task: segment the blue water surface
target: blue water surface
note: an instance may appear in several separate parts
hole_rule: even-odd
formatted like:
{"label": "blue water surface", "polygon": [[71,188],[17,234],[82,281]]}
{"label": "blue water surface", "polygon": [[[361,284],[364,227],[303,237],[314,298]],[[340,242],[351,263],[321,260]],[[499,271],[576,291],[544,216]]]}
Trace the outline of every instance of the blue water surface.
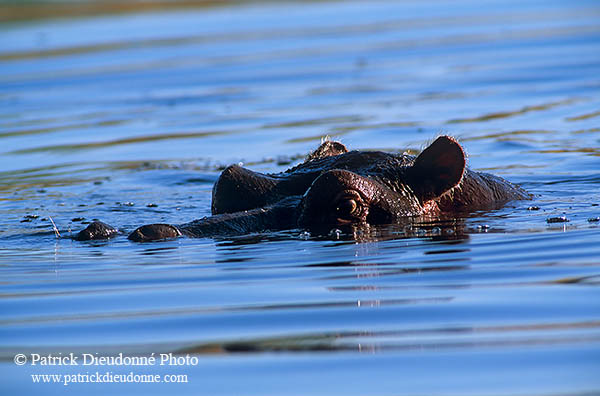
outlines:
{"label": "blue water surface", "polygon": [[[0,24],[0,388],[3,394],[78,394],[335,395],[600,395],[600,160],[600,5],[595,1],[407,1],[248,2],[181,8],[177,7],[57,18],[16,19]],[[110,241],[78,242],[67,238],[96,218],[129,232],[144,223],[184,223],[210,214],[211,188],[224,166],[237,162],[260,172],[280,172],[299,162],[328,135],[352,148],[417,153],[440,134],[454,135],[465,148],[471,169],[498,174],[535,194],[532,201],[513,202],[498,210],[472,213],[437,223],[388,226],[320,237],[298,229],[226,238],[181,239],[149,244],[133,244],[122,235]],[[194,363],[155,365],[31,365],[32,354],[63,356],[102,355],[194,357]],[[64,383],[65,375],[185,375],[183,383]],[[35,383],[37,373],[63,376],[55,383]],[[13,362],[18,353],[29,359],[23,366]],[[563,215],[569,222],[547,222]],[[63,236],[57,239],[51,220]]]}

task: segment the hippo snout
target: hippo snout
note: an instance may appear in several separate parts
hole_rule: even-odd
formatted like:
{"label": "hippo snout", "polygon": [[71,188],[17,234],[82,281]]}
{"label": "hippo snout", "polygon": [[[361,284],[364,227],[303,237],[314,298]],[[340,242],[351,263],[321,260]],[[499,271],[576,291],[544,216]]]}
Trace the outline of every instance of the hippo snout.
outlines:
{"label": "hippo snout", "polygon": [[131,240],[137,242],[148,242],[153,241],[166,240],[176,238],[182,235],[180,231],[177,227],[169,224],[150,224],[139,227],[131,233],[127,238]]}

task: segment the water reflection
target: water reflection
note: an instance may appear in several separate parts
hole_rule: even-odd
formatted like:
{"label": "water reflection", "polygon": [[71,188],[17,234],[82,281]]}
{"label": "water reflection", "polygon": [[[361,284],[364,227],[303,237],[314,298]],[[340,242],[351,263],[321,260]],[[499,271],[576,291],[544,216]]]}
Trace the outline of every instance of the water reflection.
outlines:
{"label": "water reflection", "polygon": [[143,249],[143,251],[139,254],[146,256],[161,256],[170,257],[169,253],[173,251],[177,251],[178,247],[176,246],[163,246],[161,247],[156,247]]}
{"label": "water reflection", "polygon": [[513,346],[549,345],[571,343],[572,339],[563,335],[564,330],[574,330],[582,333],[578,343],[598,342],[600,335],[589,332],[600,330],[600,321],[586,321],[584,322],[560,323],[556,322],[537,325],[492,326],[470,327],[452,327],[429,329],[415,329],[384,331],[344,332],[298,335],[249,340],[236,342],[203,344],[177,350],[173,353],[184,355],[188,354],[241,353],[305,352],[332,352],[353,351],[373,353],[380,353],[396,351],[419,350],[457,349],[502,348]]}
{"label": "water reflection", "polygon": [[346,225],[338,225],[334,227],[313,227],[300,234],[305,239],[320,241],[358,242],[363,243],[401,239],[424,238],[434,241],[466,241],[469,237],[466,231],[465,218],[443,215],[438,218],[423,216],[408,218],[403,222],[385,225],[356,224]]}

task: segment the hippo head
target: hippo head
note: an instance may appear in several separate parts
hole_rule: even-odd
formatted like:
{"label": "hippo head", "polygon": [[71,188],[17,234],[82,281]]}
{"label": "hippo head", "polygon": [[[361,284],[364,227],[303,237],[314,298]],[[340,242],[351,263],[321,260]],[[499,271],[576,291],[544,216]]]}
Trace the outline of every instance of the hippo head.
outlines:
{"label": "hippo head", "polygon": [[[284,172],[276,174],[262,174],[234,165],[225,169],[213,187],[212,216],[176,226],[165,224],[151,224],[140,227],[128,236],[131,240],[143,242],[175,238],[182,235],[197,237],[244,234],[269,230],[289,229],[298,227],[321,230],[325,227],[364,224],[387,224],[401,222],[415,216],[439,216],[443,213],[489,208],[515,199],[531,199],[531,195],[497,176],[465,170],[465,154],[460,146],[452,137],[440,136],[417,157],[373,151],[349,151],[340,142],[325,142],[302,163]],[[76,239],[85,240],[109,237],[117,233],[104,224],[95,222],[79,233]]]}
{"label": "hippo head", "polygon": [[437,214],[436,199],[448,192],[460,182],[465,169],[465,155],[460,145],[452,138],[441,136],[415,159],[407,164],[386,161],[381,167],[371,168],[378,170],[370,174],[365,174],[361,168],[356,172],[350,169],[334,169],[326,171],[316,177],[304,195],[300,205],[298,223],[302,227],[313,227],[362,223],[377,224],[387,224],[397,222],[403,218],[425,214]]}
{"label": "hippo head", "polygon": [[382,224],[395,222],[402,218],[435,212],[435,200],[456,186],[461,180],[465,167],[465,156],[461,146],[452,138],[442,135],[416,158],[406,155],[396,155],[382,152],[354,151],[349,152],[340,142],[325,142],[301,164],[283,173],[266,175],[234,165],[226,168],[213,188],[212,214],[232,213],[266,207],[290,196],[302,196],[297,212],[297,224],[302,227],[359,223]]}

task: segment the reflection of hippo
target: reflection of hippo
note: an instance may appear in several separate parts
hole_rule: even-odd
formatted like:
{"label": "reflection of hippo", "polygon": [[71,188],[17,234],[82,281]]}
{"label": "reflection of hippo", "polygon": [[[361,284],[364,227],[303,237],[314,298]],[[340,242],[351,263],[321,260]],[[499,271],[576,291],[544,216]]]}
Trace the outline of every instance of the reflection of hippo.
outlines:
{"label": "reflection of hippo", "polygon": [[[172,238],[184,235],[195,237],[242,234],[270,230],[329,227],[350,224],[384,224],[395,223],[416,216],[438,216],[444,213],[455,213],[496,208],[511,200],[529,199],[530,195],[520,188],[496,176],[467,170],[465,166],[465,156],[461,146],[452,138],[442,135],[417,157],[369,151],[348,151],[342,143],[326,141],[301,164],[282,173],[265,175],[234,165],[225,169],[213,187],[212,216],[181,225],[154,224],[142,226],[129,235],[129,239],[136,241],[151,241]],[[112,235],[112,227],[95,221],[76,237],[81,240],[104,239]]]}

